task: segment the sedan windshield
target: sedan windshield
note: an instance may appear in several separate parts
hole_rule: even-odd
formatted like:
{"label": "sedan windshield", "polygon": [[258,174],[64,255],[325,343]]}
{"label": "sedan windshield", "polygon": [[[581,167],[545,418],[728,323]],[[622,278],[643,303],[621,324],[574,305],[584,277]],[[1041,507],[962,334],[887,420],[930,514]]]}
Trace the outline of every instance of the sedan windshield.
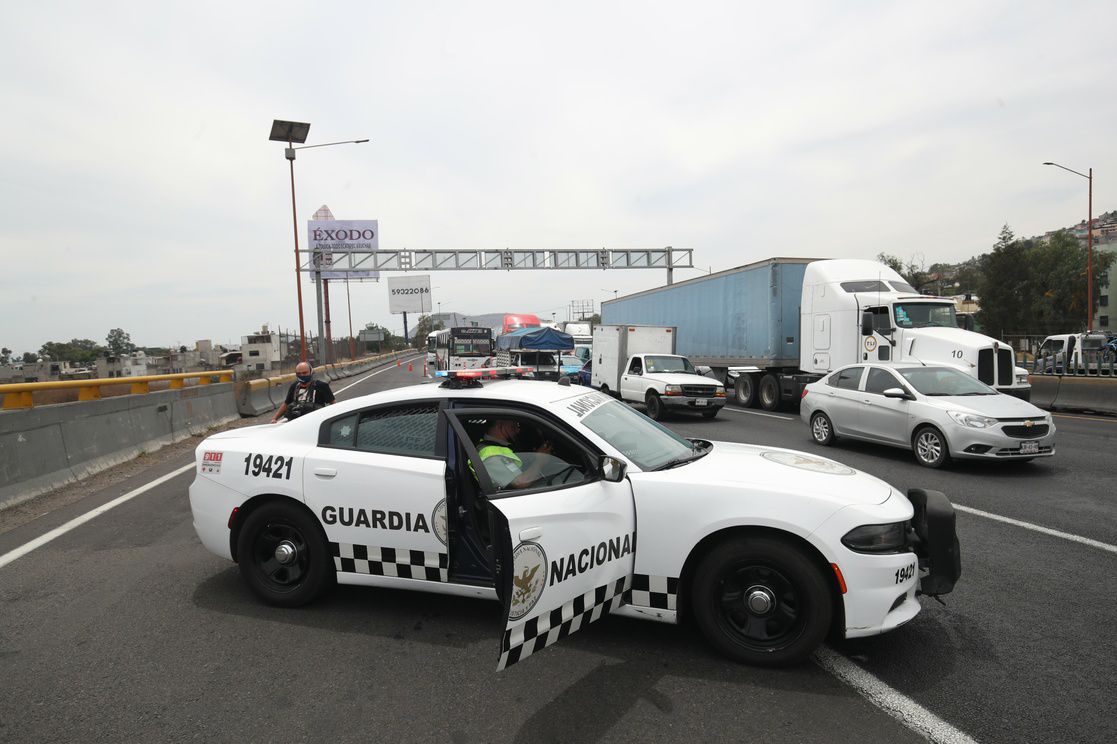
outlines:
{"label": "sedan windshield", "polygon": [[954,396],[999,395],[997,391],[976,379],[956,370],[943,367],[924,367],[920,368],[904,368],[895,370],[920,393],[929,396]]}
{"label": "sedan windshield", "polygon": [[651,373],[684,373],[695,374],[695,369],[687,357],[671,356],[645,356],[645,371]]}
{"label": "sedan windshield", "polygon": [[642,470],[649,471],[679,459],[691,457],[695,451],[694,445],[666,428],[637,412],[626,404],[614,400],[602,405],[584,417],[581,422],[589,429],[619,451]]}
{"label": "sedan windshield", "polygon": [[953,304],[937,303],[896,303],[894,312],[895,320],[898,328],[948,327],[953,328],[957,327],[955,308]]}

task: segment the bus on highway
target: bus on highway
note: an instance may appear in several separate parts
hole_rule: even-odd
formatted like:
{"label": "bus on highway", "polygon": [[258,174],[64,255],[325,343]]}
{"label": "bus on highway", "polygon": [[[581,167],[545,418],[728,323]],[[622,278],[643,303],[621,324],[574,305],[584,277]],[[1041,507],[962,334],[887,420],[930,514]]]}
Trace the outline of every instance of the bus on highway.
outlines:
{"label": "bus on highway", "polygon": [[454,327],[447,330],[434,332],[434,369],[442,370],[478,368],[484,366],[484,360],[493,354],[492,331],[489,327]]}
{"label": "bus on highway", "polygon": [[446,329],[432,331],[428,333],[427,338],[426,364],[433,369],[437,369],[438,351],[438,347],[447,348],[450,331]]}

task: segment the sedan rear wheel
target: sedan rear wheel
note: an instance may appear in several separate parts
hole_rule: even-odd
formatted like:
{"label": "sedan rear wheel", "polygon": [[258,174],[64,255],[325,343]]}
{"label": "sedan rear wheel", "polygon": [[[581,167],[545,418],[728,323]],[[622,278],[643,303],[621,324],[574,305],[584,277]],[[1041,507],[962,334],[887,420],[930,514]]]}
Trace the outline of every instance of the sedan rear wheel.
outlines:
{"label": "sedan rear wheel", "polygon": [[810,421],[811,434],[814,441],[819,444],[825,446],[829,446],[835,439],[832,422],[825,413],[819,411],[812,414]]}
{"label": "sedan rear wheel", "polygon": [[913,437],[913,449],[918,463],[928,468],[939,468],[948,462],[950,458],[946,439],[938,429],[932,426],[924,426],[917,430]]}

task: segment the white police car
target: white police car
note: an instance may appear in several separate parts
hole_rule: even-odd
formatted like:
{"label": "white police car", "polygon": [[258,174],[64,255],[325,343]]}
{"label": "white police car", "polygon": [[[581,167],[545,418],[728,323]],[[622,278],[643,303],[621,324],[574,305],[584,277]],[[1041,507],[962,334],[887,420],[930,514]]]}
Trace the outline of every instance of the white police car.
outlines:
{"label": "white police car", "polygon": [[[846,638],[884,633],[911,620],[920,610],[918,593],[947,594],[961,573],[953,510],[942,493],[913,490],[905,497],[886,483],[828,459],[783,449],[682,438],[606,394],[560,383],[502,380],[479,382],[496,370],[458,371],[443,385],[413,385],[336,404],[288,423],[232,430],[209,437],[197,448],[197,476],[189,491],[195,529],[208,550],[238,562],[249,586],[263,601],[286,606],[302,605],[336,582],[500,598],[506,623],[497,668],[503,668],[611,613],[666,622],[693,621],[716,648],[737,661],[778,666],[804,660],[831,630]],[[491,475],[485,456],[495,452],[520,476]]]}

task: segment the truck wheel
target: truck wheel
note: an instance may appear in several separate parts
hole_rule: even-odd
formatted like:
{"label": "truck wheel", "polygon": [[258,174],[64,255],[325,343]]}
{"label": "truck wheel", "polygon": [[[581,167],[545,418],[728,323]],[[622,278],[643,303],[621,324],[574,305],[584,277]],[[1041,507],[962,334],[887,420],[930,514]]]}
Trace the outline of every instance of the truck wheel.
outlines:
{"label": "truck wheel", "polygon": [[299,504],[280,501],[262,506],[251,513],[244,525],[238,539],[238,561],[242,575],[252,592],[269,604],[286,607],[295,607],[309,603],[336,579],[332,556],[326,539],[315,519]]}
{"label": "truck wheel", "polygon": [[935,427],[927,425],[918,429],[913,436],[912,444],[917,462],[925,467],[934,468],[939,468],[951,460],[946,440],[942,433]]}
{"label": "truck wheel", "polygon": [[736,403],[740,406],[748,408],[755,407],[757,396],[755,378],[753,375],[745,374],[740,374],[736,379],[734,388]]}
{"label": "truck wheel", "polygon": [[598,389],[601,392],[612,397],[615,397],[607,385],[602,384]]}
{"label": "truck wheel", "polygon": [[832,611],[830,591],[820,570],[801,550],[778,538],[753,537],[728,541],[714,548],[698,565],[693,586],[693,606],[696,623],[711,645],[730,658],[745,663],[766,666],[784,666],[803,662],[822,643],[830,626]]}
{"label": "truck wheel", "polygon": [[764,410],[770,411],[774,411],[778,409],[780,404],[780,389],[779,382],[776,376],[772,374],[766,374],[761,379],[759,387],[759,398],[761,406]]}
{"label": "truck wheel", "polygon": [[646,395],[645,402],[648,416],[656,421],[662,420],[664,413],[664,407],[659,397],[655,391],[649,391]]}

